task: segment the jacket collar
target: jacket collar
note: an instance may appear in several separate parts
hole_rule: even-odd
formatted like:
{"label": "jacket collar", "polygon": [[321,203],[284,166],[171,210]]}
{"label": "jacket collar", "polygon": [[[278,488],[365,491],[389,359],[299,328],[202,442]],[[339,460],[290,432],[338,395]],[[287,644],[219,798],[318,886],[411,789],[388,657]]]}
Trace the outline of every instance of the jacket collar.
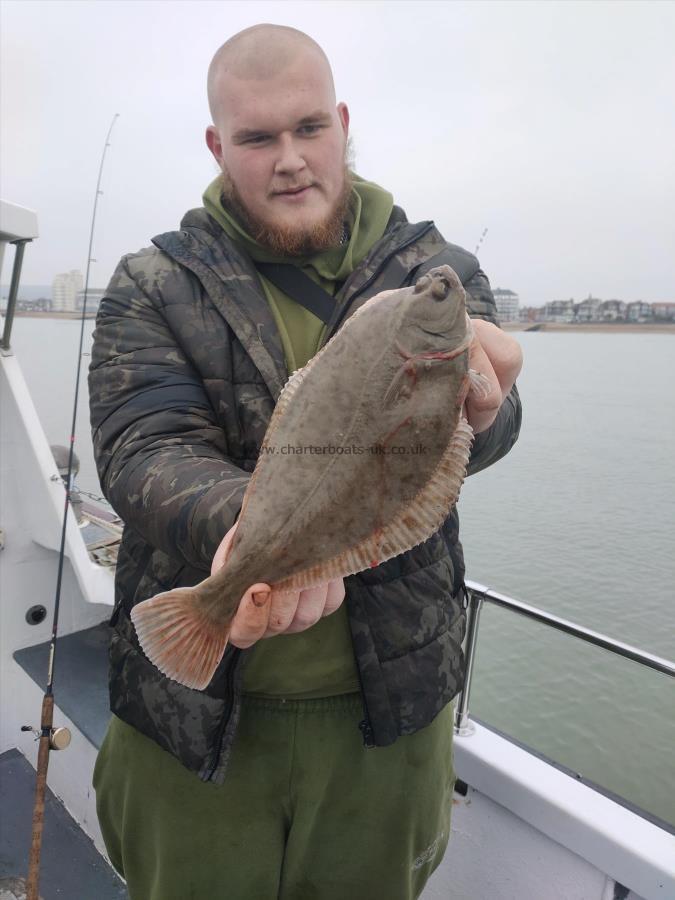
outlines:
{"label": "jacket collar", "polygon": [[[194,273],[259,370],[275,402],[288,378],[282,343],[269,305],[260,286],[259,276],[252,261],[202,208],[189,211],[181,222],[181,230],[162,234],[153,238],[152,243],[180,264]],[[381,291],[402,286],[408,278],[412,269],[437,252],[435,235],[439,244],[445,243],[430,221],[411,225],[398,207],[394,208],[383,238],[375,244],[364,261],[355,269],[336,295],[336,312],[326,332],[326,341],[338,330],[342,323],[368,299]],[[429,231],[432,238],[427,251],[417,249],[414,257],[403,252]]]}
{"label": "jacket collar", "polygon": [[153,243],[180,264],[194,273],[200,281],[209,297],[237,337],[259,370],[275,402],[288,378],[281,339],[269,305],[260,287],[259,277],[249,256],[239,250],[203,209],[190,211],[181,221],[181,231],[162,234],[153,238]]}

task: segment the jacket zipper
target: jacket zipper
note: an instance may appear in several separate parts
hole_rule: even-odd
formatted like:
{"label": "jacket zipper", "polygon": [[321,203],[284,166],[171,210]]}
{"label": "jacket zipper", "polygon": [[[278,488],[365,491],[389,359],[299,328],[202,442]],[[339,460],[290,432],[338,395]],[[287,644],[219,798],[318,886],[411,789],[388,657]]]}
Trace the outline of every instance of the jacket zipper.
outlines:
{"label": "jacket zipper", "polygon": [[[388,262],[397,254],[418,240],[434,226],[434,222],[428,222],[403,243],[397,246],[385,257],[377,268],[361,287],[361,288],[352,295],[349,301],[349,307],[345,306],[336,320],[330,327],[325,339],[324,344],[332,337],[348,309],[352,304],[373,282],[379,275]],[[374,734],[369,715],[360,671],[357,666],[365,717],[357,726],[362,733],[364,748],[369,749],[375,748]]]}
{"label": "jacket zipper", "polygon": [[[360,731],[362,732],[363,742],[365,749],[371,749],[375,747],[373,732],[368,717],[360,722],[358,726]],[[365,706],[365,699],[364,701],[364,708]]]}
{"label": "jacket zipper", "polygon": [[[208,774],[207,781],[211,780],[218,766],[222,750],[222,741],[225,729],[230,718],[233,705],[233,679],[229,677],[233,671],[240,651],[236,651],[226,673],[227,689],[226,707],[220,722],[216,739],[216,751],[213,765]],[[428,222],[407,240],[393,249],[381,262],[377,268],[361,287],[358,291],[351,296],[349,305],[368,288],[379,275],[388,262],[397,254],[418,240],[434,226],[434,222]],[[359,723],[358,727],[362,734],[365,749],[375,748],[374,735],[367,708],[360,672],[359,679],[361,683],[361,693],[366,717]],[[324,343],[328,341],[349,307],[345,306],[336,320],[331,326]]]}
{"label": "jacket zipper", "polygon": [[358,727],[362,734],[364,749],[370,749],[375,748],[374,735],[369,715],[361,671],[357,660],[356,662],[356,669],[359,681],[361,695],[364,711],[364,719],[358,723]]}
{"label": "jacket zipper", "polygon": [[227,686],[224,711],[219,724],[215,742],[215,748],[214,760],[211,768],[208,773],[206,780],[211,781],[218,767],[222,753],[222,745],[224,733],[231,716],[234,703],[234,682],[233,675],[241,650],[237,649],[232,655],[232,658],[225,673],[226,683]]}

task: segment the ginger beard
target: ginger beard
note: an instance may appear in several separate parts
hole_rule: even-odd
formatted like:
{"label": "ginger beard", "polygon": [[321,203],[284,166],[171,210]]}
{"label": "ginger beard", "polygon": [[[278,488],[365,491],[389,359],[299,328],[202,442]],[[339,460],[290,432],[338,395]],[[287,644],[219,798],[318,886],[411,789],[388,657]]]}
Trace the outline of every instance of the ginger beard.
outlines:
{"label": "ginger beard", "polygon": [[343,188],[335,203],[333,210],[321,221],[312,226],[295,228],[276,225],[252,215],[244,204],[236,187],[225,168],[222,169],[223,186],[222,195],[223,204],[236,218],[254,240],[277,256],[288,257],[306,257],[339,245],[342,240],[347,219],[353,182],[349,168],[347,147],[343,173]]}

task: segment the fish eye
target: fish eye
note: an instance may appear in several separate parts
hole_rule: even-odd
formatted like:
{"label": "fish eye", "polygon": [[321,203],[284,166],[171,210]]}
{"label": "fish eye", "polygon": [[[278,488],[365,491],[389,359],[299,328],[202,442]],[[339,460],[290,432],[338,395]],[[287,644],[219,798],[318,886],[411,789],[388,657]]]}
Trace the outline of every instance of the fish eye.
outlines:
{"label": "fish eye", "polygon": [[437,276],[434,280],[432,291],[434,298],[440,301],[446,299],[447,296],[450,289],[450,281],[444,276]]}
{"label": "fish eye", "polygon": [[414,293],[420,293],[424,291],[429,285],[432,279],[431,275],[425,274],[415,283]]}

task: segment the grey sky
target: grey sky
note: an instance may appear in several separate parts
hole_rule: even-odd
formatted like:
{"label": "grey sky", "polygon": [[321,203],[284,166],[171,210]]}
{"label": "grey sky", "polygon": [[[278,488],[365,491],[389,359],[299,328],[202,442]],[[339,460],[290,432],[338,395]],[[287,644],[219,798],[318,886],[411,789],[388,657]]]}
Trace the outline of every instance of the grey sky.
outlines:
{"label": "grey sky", "polygon": [[338,96],[350,105],[358,173],[389,188],[412,220],[433,218],[447,239],[474,250],[484,227],[489,230],[479,256],[493,286],[511,287],[529,304],[593,293],[604,298],[675,300],[675,4],[671,2],[316,2],[107,2],[32,2],[2,2],[0,187],[3,197],[37,210],[42,237],[27,250],[23,281],[28,284],[49,283],[56,272],[85,267],[91,207],[102,144],[114,112],[119,112],[105,171],[90,284],[104,287],[121,254],[149,245],[152,235],[176,228],[184,211],[201,203],[201,192],[217,171],[202,138],[209,120],[205,88],[206,69],[214,50],[233,33],[256,22],[268,21],[304,29],[322,45],[333,65]]}

